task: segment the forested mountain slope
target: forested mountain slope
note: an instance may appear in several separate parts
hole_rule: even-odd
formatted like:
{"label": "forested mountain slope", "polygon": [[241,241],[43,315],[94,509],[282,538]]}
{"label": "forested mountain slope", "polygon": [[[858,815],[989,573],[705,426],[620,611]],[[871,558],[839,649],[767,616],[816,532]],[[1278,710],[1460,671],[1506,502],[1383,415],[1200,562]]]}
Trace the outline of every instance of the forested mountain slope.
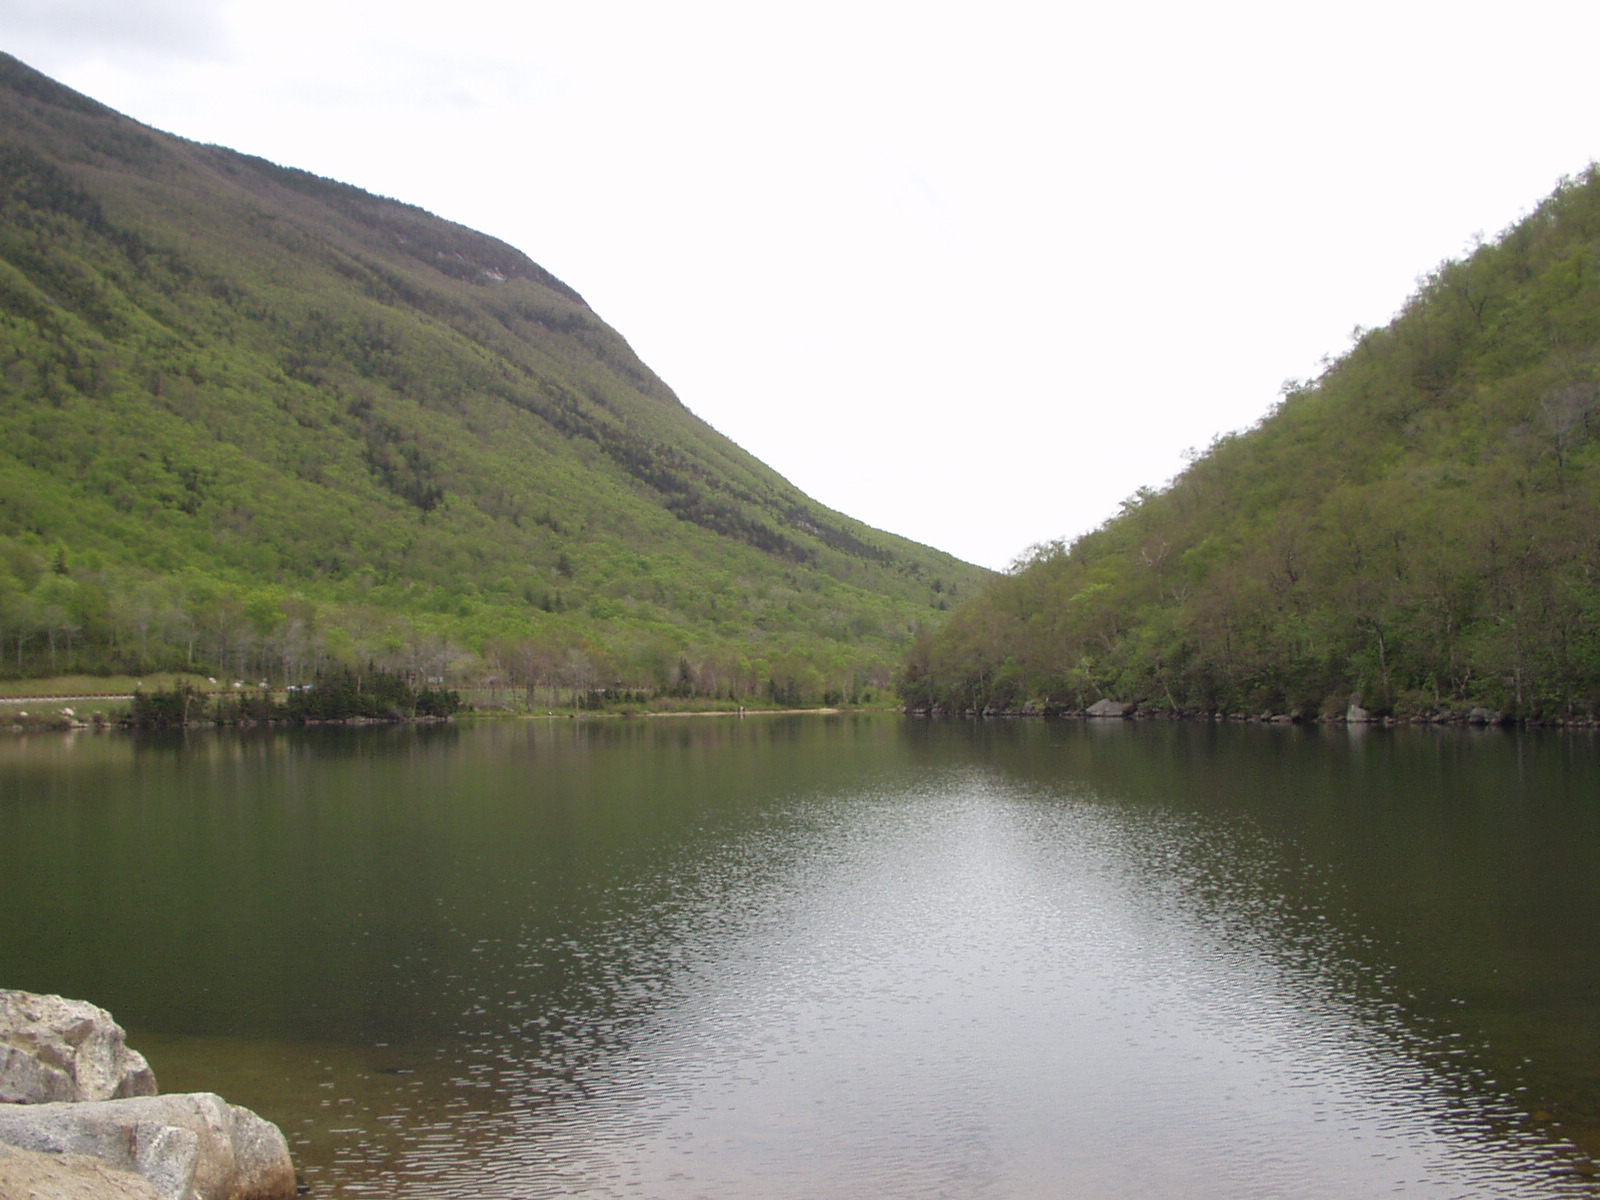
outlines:
{"label": "forested mountain slope", "polygon": [[1595,714],[1600,705],[1600,178],[1593,167],[1496,240],[1434,272],[1389,327],[1366,332],[1316,380],[1288,388],[1276,409],[1248,432],[1220,438],[1169,486],[1130,497],[1120,515],[1070,545],[1047,545],[916,644],[904,678],[913,703],[957,708],[1082,707],[1103,696],[1191,712],[1342,713],[1353,693],[1375,714],[1433,715],[1481,704],[1515,715],[1560,718]]}
{"label": "forested mountain slope", "polygon": [[850,691],[898,660],[911,629],[980,581],[985,572],[822,507],[694,416],[575,292],[511,247],[393,200],[217,147],[196,145],[141,126],[0,54],[0,670],[16,673],[183,665],[292,679],[333,660],[380,659],[433,669],[471,653],[530,671],[706,690]]}

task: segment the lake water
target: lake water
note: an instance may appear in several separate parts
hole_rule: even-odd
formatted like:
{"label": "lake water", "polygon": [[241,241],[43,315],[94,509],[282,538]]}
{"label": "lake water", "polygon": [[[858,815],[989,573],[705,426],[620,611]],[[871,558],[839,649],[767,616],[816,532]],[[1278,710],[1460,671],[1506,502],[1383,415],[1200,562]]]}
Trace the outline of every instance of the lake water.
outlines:
{"label": "lake water", "polygon": [[317,1197],[1109,1198],[1596,1197],[1600,1143],[1600,751],[1588,735],[1176,725],[915,722],[888,715],[547,722],[234,734],[25,736],[0,740],[0,985],[86,997],[113,1010],[168,1090],[215,1090],[276,1120],[287,1132]]}

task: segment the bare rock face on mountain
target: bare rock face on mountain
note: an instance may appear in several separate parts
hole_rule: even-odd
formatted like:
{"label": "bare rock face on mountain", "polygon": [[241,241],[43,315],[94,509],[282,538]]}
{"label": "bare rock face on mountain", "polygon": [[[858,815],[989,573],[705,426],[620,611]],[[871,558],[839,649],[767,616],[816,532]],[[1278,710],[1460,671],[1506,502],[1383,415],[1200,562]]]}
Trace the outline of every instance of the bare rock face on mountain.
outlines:
{"label": "bare rock face on mountain", "polygon": [[157,1094],[155,1076],[141,1054],[126,1048],[124,1032],[107,1011],[84,1001],[12,990],[0,990],[0,1103],[32,1104],[69,1101],[95,1101]]}

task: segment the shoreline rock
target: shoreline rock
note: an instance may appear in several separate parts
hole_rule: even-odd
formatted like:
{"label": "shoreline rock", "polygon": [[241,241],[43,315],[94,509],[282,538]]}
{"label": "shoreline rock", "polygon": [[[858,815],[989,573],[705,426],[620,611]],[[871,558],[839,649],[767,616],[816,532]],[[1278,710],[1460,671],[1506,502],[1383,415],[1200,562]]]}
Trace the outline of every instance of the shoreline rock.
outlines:
{"label": "shoreline rock", "polygon": [[0,1103],[27,1104],[105,1100],[154,1095],[158,1092],[156,1079],[144,1057],[126,1046],[125,1033],[106,1010],[87,1002],[0,988]]}
{"label": "shoreline rock", "polygon": [[[1368,726],[1387,728],[1435,726],[1477,730],[1513,729],[1588,732],[1600,730],[1600,718],[1517,716],[1485,708],[1429,711],[1405,715],[1375,715],[1364,709],[1314,716],[1291,713],[1232,713],[1161,709],[1130,703],[1120,715],[1121,720],[1148,722],[1214,723],[1364,728]],[[940,704],[929,707],[906,706],[898,710],[905,716],[926,719],[951,719],[1022,718],[1065,721],[1083,721],[1114,716],[1111,712],[1092,713],[1084,709],[1030,705],[1023,708],[953,709]]]}
{"label": "shoreline rock", "polygon": [[30,1200],[165,1200],[152,1184],[141,1176],[112,1168],[96,1158],[71,1154],[43,1154],[0,1143],[0,1197],[15,1197]]}
{"label": "shoreline rock", "polygon": [[1107,698],[1101,698],[1084,711],[1085,717],[1091,719],[1123,719],[1132,716],[1134,706],[1130,704],[1111,700]]}
{"label": "shoreline rock", "polygon": [[76,1155],[95,1159],[111,1169],[139,1175],[165,1200],[284,1200],[295,1195],[295,1174],[286,1141],[279,1128],[247,1109],[232,1105],[212,1093],[189,1093],[110,1100],[0,1106],[0,1143],[46,1155]]}
{"label": "shoreline rock", "polygon": [[297,1193],[296,1173],[285,1137],[275,1124],[212,1093],[159,1094],[154,1075],[144,1057],[126,1046],[125,1033],[107,1011],[81,1000],[0,989],[0,1196],[44,1200],[291,1200]]}

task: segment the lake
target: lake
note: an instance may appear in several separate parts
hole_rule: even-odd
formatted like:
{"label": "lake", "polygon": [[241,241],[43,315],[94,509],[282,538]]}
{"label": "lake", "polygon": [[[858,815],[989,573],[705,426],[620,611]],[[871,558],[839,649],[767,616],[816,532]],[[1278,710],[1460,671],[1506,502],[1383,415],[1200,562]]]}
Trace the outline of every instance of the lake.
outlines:
{"label": "lake", "polygon": [[215,1090],[282,1125],[317,1197],[641,1197],[1280,1198],[1599,1196],[1600,1114],[1600,747],[1586,734],[1149,724],[916,721],[886,714],[522,722],[241,733],[24,735],[0,742],[0,985],[86,998],[112,1009],[167,1091]]}

